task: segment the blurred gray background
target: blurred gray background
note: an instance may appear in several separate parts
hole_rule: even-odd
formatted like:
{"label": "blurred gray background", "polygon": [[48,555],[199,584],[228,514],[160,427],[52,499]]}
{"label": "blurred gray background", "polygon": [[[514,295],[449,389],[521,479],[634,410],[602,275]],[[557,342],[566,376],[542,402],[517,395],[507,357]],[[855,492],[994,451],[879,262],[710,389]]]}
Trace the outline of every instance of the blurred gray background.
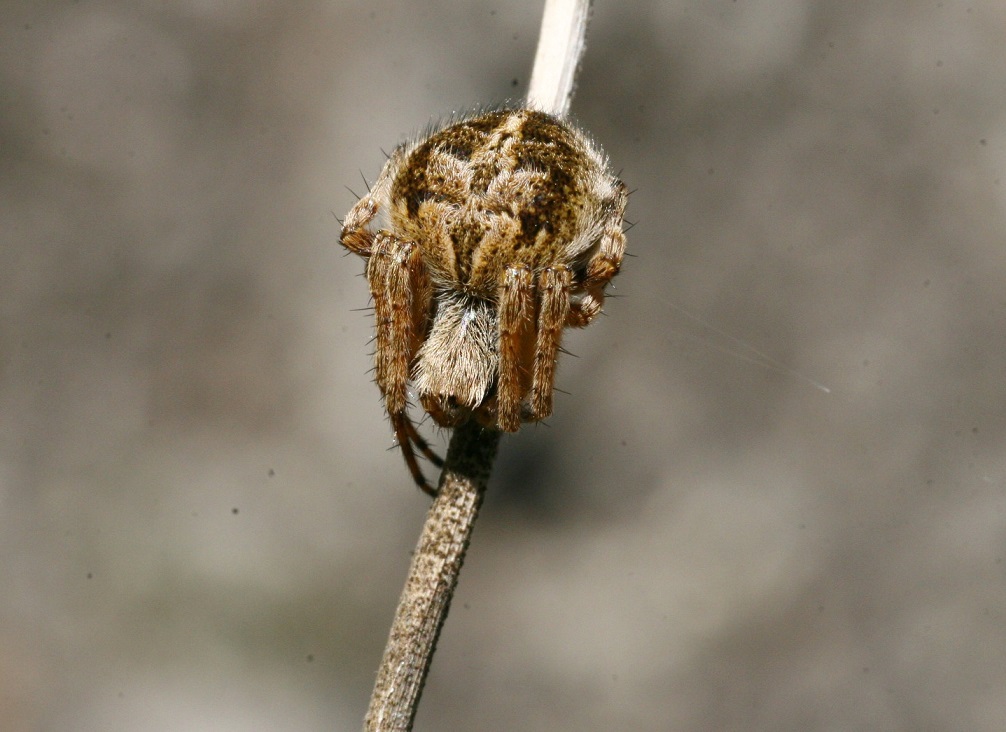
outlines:
{"label": "blurred gray background", "polygon": [[[506,440],[417,719],[417,730],[1002,730],[1006,712],[1006,12],[1003,2],[664,1],[598,2],[574,110],[632,189],[628,259],[604,319],[568,337],[554,417]],[[398,141],[453,111],[520,96],[527,86],[541,3],[464,2],[6,2],[0,40],[0,237],[0,715],[4,730],[358,730],[427,499],[409,481],[370,379],[368,297],[360,263],[337,245],[340,218]]]}

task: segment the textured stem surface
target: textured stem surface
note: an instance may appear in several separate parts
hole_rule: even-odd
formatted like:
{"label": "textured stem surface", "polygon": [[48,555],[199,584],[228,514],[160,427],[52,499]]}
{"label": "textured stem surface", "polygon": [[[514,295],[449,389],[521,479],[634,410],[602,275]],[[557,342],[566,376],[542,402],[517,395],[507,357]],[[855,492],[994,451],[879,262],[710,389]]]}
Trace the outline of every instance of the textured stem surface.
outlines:
{"label": "textured stem surface", "polygon": [[364,728],[368,732],[410,731],[440,631],[446,617],[477,514],[482,501],[497,449],[500,433],[471,422],[455,428],[449,447],[437,495],[430,509],[412,561],[379,671]]}

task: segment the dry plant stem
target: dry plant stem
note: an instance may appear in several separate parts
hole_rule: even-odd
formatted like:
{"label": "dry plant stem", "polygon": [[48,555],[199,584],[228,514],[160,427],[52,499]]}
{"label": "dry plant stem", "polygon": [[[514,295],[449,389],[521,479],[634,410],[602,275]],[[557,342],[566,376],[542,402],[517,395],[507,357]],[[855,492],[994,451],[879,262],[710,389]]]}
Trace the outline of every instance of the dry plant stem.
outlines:
{"label": "dry plant stem", "polygon": [[412,561],[379,671],[364,728],[368,732],[395,732],[411,730],[438,636],[447,614],[477,514],[483,498],[501,433],[470,422],[456,428],[451,439],[437,495],[430,509]]}
{"label": "dry plant stem", "polygon": [[[436,497],[428,513],[395,616],[364,724],[365,732],[410,732],[439,634],[446,616],[494,460],[500,435],[499,431],[483,428],[473,421],[454,429]],[[575,79],[583,49],[591,0],[546,0],[541,30],[526,103],[534,109],[562,116],[568,112],[575,86]]]}
{"label": "dry plant stem", "polygon": [[541,29],[526,102],[533,108],[553,114],[564,115],[568,112],[575,88],[575,79],[584,49],[591,4],[590,0],[546,0]]}

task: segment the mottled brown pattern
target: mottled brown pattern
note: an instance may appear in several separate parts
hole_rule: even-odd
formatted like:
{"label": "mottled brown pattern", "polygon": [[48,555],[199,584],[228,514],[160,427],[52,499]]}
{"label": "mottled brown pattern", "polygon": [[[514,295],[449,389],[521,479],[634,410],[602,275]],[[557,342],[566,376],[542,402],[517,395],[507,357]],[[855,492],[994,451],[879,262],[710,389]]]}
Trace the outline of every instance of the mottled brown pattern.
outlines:
{"label": "mottled brown pattern", "polygon": [[[419,486],[432,493],[417,465],[414,449],[437,461],[407,416],[407,383],[412,380],[421,405],[440,426],[453,427],[474,419],[485,426],[511,432],[551,414],[556,355],[564,326],[586,326],[601,310],[605,287],[621,266],[625,243],[621,227],[627,195],[624,185],[609,173],[604,155],[585,135],[559,117],[528,109],[502,109],[463,119],[425,137],[396,147],[373,189],[348,213],[341,241],[350,250],[369,259],[367,274],[377,317],[377,381],[408,465]],[[389,227],[373,233],[369,227],[381,207],[388,211]]]}
{"label": "mottled brown pattern", "polygon": [[[491,299],[496,298],[495,285],[507,265],[526,265],[536,272],[562,259],[563,243],[572,239],[589,192],[586,185],[594,178],[607,174],[602,161],[580,133],[548,114],[527,110],[516,112],[499,111],[455,124],[431,136],[411,152],[391,187],[391,202],[413,219],[420,218],[422,208],[432,208],[446,225],[453,256],[452,276],[471,294]],[[499,230],[508,233],[502,237],[490,236]],[[465,167],[461,175],[451,174],[461,166]],[[439,251],[425,253],[436,259]]]}

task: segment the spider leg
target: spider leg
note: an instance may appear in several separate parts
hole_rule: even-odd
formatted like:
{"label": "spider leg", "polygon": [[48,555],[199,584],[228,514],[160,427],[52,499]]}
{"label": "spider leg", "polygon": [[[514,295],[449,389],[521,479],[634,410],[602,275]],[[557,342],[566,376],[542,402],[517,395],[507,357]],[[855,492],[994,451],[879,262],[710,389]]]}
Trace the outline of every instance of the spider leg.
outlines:
{"label": "spider leg", "polygon": [[351,209],[344,220],[340,241],[351,252],[366,257],[371,255],[375,241],[375,236],[368,228],[376,216],[379,208],[379,202],[385,201],[392,184],[395,170],[400,162],[400,153],[396,149],[396,154],[389,158],[375,184]]}
{"label": "spider leg", "polygon": [[608,203],[605,224],[600,238],[598,250],[587,263],[586,275],[576,288],[583,293],[582,297],[572,304],[567,321],[568,326],[583,327],[589,324],[600,311],[604,301],[604,288],[619,271],[625,252],[625,236],[621,226],[629,192],[621,182],[614,190],[612,198]]}
{"label": "spider leg", "polygon": [[497,389],[497,422],[501,430],[513,432],[519,430],[521,419],[521,402],[526,392],[527,377],[524,354],[528,331],[533,326],[535,294],[531,270],[526,267],[508,267],[504,274],[499,296],[499,369]]}
{"label": "spider leg", "polygon": [[438,466],[443,462],[419,435],[407,414],[407,386],[411,364],[424,334],[432,294],[420,250],[414,242],[403,240],[383,230],[374,235],[372,251],[367,266],[367,276],[374,302],[376,326],[375,378],[385,398],[385,407],[402,451],[405,461],[417,484],[427,493],[435,494],[435,490],[427,483],[418,465],[414,447]]}
{"label": "spider leg", "polygon": [[406,388],[409,372],[409,364],[415,352],[416,337],[413,320],[413,299],[415,292],[412,282],[414,270],[423,268],[418,247],[413,243],[402,240],[382,230],[373,237],[374,244],[367,265],[367,275],[374,303],[376,326],[375,370],[376,380],[384,395],[388,414],[397,414],[405,411],[407,404]]}
{"label": "spider leg", "polygon": [[351,252],[365,257],[370,255],[374,244],[375,236],[367,227],[377,214],[378,204],[372,195],[368,194],[359,200],[352,208],[345,218],[340,238],[341,243]]}
{"label": "spider leg", "polygon": [[557,353],[560,343],[563,329],[570,314],[570,306],[571,272],[564,266],[545,269],[539,277],[538,289],[540,297],[530,403],[534,419],[539,420],[549,416],[552,412],[552,402]]}
{"label": "spider leg", "polygon": [[418,435],[414,426],[406,413],[401,413],[389,415],[393,428],[407,466],[417,486],[429,495],[435,497],[439,491],[427,482],[418,463],[413,446],[414,437],[417,445],[425,454],[429,449],[428,445]]}
{"label": "spider leg", "polygon": [[438,468],[443,466],[444,460],[430,447],[428,442],[423,438],[419,434],[411,419],[405,419],[406,430],[410,441],[423,455]]}

